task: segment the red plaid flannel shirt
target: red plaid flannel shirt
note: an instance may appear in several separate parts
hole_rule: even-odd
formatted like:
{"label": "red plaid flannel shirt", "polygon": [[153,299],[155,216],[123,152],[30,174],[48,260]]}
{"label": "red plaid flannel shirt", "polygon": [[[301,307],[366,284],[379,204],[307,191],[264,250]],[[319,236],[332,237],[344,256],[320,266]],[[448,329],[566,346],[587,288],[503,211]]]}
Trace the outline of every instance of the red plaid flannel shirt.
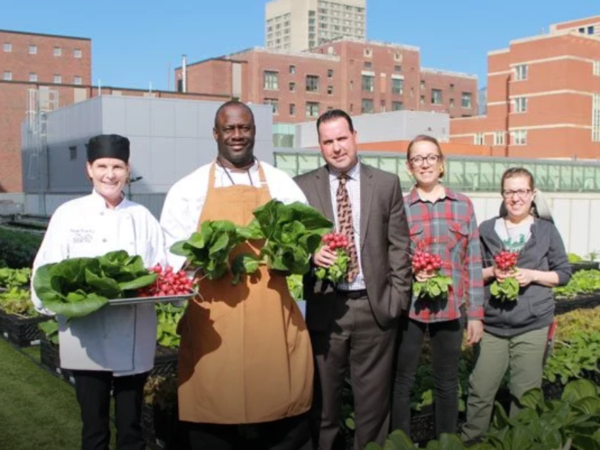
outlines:
{"label": "red plaid flannel shirt", "polygon": [[469,198],[464,195],[445,188],[446,196],[433,203],[421,200],[415,188],[405,197],[406,212],[410,229],[411,247],[413,253],[419,244],[426,250],[441,256],[443,260],[442,274],[452,277],[453,282],[447,301],[436,305],[428,301],[412,299],[409,315],[412,319],[428,323],[454,320],[460,318],[460,306],[466,303],[468,318],[482,320],[484,293],[479,233],[472,203]]}

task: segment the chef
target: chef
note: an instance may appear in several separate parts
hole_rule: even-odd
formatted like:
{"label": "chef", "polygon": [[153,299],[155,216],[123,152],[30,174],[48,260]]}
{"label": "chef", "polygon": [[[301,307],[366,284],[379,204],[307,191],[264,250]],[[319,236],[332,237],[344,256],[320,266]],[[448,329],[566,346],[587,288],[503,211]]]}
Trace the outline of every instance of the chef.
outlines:
{"label": "chef", "polygon": [[[202,280],[199,287],[201,296],[190,302],[180,323],[181,341],[179,356],[179,418],[187,424],[192,450],[231,450],[242,439],[236,431],[239,424],[253,424],[256,432],[255,448],[285,450],[310,448],[310,432],[307,412],[312,402],[313,365],[309,336],[300,311],[289,293],[284,275],[273,273],[261,266],[259,275],[244,279],[233,287],[230,274],[218,280]],[[201,167],[175,184],[168,193],[161,217],[167,245],[186,239],[206,220],[229,220],[240,225],[247,225],[253,218],[253,211],[273,198],[286,203],[297,201],[307,203],[304,195],[288,175],[266,163],[257,161],[253,154],[255,139],[255,124],[253,114],[249,107],[239,101],[229,101],[221,106],[216,114],[213,132],[219,153],[214,161]],[[243,243],[233,250],[231,258],[242,252],[258,253],[263,243]],[[182,258],[169,254],[171,265],[177,268],[183,264]]]}
{"label": "chef", "polygon": [[[115,400],[116,445],[118,450],[145,450],[145,445],[141,433],[140,421],[144,382],[153,366],[156,342],[156,316],[153,305],[106,306],[87,316],[66,321],[65,317],[58,315],[61,367],[72,371],[83,423],[82,432],[82,450],[108,450],[110,439],[109,415],[111,389]],[[130,142],[127,138],[116,135],[98,135],[88,141],[86,171],[93,185],[92,194],[62,204],[53,214],[43,241],[34,262],[33,271],[43,265],[77,257],[92,257],[101,256],[111,251],[123,250],[142,257],[146,267],[165,262],[164,239],[160,225],[146,208],[125,198],[123,190],[129,179]],[[44,307],[32,288],[32,299],[39,312],[53,314]]]}

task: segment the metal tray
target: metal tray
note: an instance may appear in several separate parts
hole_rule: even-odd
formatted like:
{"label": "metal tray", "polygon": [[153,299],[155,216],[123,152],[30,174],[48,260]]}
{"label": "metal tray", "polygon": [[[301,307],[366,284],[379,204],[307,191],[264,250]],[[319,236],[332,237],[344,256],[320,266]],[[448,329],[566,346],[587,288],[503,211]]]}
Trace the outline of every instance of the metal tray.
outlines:
{"label": "metal tray", "polygon": [[150,297],[136,297],[130,298],[112,299],[108,300],[108,304],[112,306],[128,305],[132,305],[148,303],[166,303],[182,301],[188,300],[198,294],[195,292],[190,292],[189,294],[172,296]]}

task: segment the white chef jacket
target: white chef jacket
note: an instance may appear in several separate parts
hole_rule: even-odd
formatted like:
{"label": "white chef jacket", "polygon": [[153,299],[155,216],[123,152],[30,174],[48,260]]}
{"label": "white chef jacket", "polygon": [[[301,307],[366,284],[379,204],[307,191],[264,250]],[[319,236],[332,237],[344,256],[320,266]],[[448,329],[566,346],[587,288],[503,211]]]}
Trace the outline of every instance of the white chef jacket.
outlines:
{"label": "white chef jacket", "polygon": [[[168,252],[171,245],[178,241],[188,239],[192,233],[197,231],[198,221],[206,199],[210,169],[213,163],[210,163],[201,167],[172,186],[166,197],[161,216],[160,223],[164,230],[167,249],[167,257],[171,266],[178,269],[183,265],[185,258]],[[259,162],[263,169],[268,187],[272,198],[280,201],[286,205],[297,201],[307,205],[307,200],[303,192],[288,174],[264,162]],[[215,187],[225,187],[232,186],[231,177],[236,185],[247,185],[260,186],[258,161],[249,170],[243,172],[227,170],[216,163],[215,178]]]}
{"label": "white chef jacket", "polygon": [[[39,266],[71,258],[101,256],[111,251],[124,250],[131,255],[141,255],[147,268],[166,261],[164,250],[164,237],[158,222],[145,207],[125,199],[114,209],[108,208],[103,198],[95,192],[93,194],[64,203],[53,214],[43,241],[34,262],[33,274]],[[145,305],[106,306],[88,316],[72,319],[68,324],[65,317],[58,315],[61,367],[73,370],[87,370],[112,371],[115,376],[131,375],[148,371],[153,367],[156,344],[156,316],[154,303]],[[43,307],[32,286],[32,301],[40,312],[49,313]]]}

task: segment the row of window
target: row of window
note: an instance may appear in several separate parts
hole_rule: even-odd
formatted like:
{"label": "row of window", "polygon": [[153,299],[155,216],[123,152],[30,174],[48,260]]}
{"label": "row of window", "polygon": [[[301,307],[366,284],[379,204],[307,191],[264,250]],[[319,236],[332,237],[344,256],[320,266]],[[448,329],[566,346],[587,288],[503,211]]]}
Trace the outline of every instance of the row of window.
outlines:
{"label": "row of window", "polygon": [[[461,107],[465,109],[472,109],[472,93],[466,92],[461,93]],[[439,105],[443,104],[442,94],[442,90],[436,89],[432,89],[431,104],[437,104]],[[420,104],[425,106],[426,102],[426,96],[421,94],[420,99]],[[449,107],[454,109],[455,105],[455,99],[450,97],[449,102]]]}
{"label": "row of window", "polygon": [[591,25],[591,26],[584,27],[580,27],[578,30],[579,33],[584,34],[593,35],[595,32],[595,26]]}
{"label": "row of window", "polygon": [[[13,75],[11,71],[3,71],[3,81],[13,81]],[[52,82],[56,84],[63,84],[63,79],[62,75],[54,74]],[[38,82],[38,75],[34,71],[29,73],[28,81],[33,82]],[[73,76],[73,84],[80,85],[82,84],[82,77],[78,76]]]}
{"label": "row of window", "polygon": [[318,3],[319,8],[330,8],[334,10],[337,9],[343,9],[347,11],[355,11],[358,13],[363,13],[364,15],[365,9],[366,8],[362,7],[355,7],[350,5],[346,5],[341,3],[335,2],[330,2],[322,0]]}
{"label": "row of window", "polygon": [[[515,130],[510,132],[511,140],[512,145],[527,145],[527,130]],[[506,133],[503,131],[498,131],[493,133],[493,145],[505,145],[506,141],[505,140]],[[485,138],[484,133],[478,133],[474,135],[474,145],[485,145]]]}
{"label": "row of window", "polygon": [[[305,116],[309,118],[317,118],[320,114],[320,102],[305,102]],[[374,112],[374,101],[371,99],[362,99],[361,108],[361,113],[365,114]],[[274,115],[278,115],[280,110],[279,107],[279,99],[273,98],[264,98],[263,103],[272,107],[273,113]],[[391,101],[391,110],[396,111],[403,110],[404,108],[403,102],[395,101]],[[297,108],[296,103],[290,103],[288,106],[288,112],[290,116],[296,116],[297,112]],[[385,99],[380,102],[380,112],[385,112],[387,111]],[[351,103],[350,108],[350,113],[353,113],[353,106]],[[328,107],[328,111],[332,109],[332,107]]]}
{"label": "row of window", "polygon": [[[53,49],[53,56],[58,57],[63,56],[63,48],[55,46]],[[13,51],[12,43],[5,42],[3,45],[3,52],[9,53]],[[38,53],[38,49],[37,45],[28,45],[28,54],[34,55]],[[73,49],[73,57],[78,59],[82,58],[82,49]]]}

